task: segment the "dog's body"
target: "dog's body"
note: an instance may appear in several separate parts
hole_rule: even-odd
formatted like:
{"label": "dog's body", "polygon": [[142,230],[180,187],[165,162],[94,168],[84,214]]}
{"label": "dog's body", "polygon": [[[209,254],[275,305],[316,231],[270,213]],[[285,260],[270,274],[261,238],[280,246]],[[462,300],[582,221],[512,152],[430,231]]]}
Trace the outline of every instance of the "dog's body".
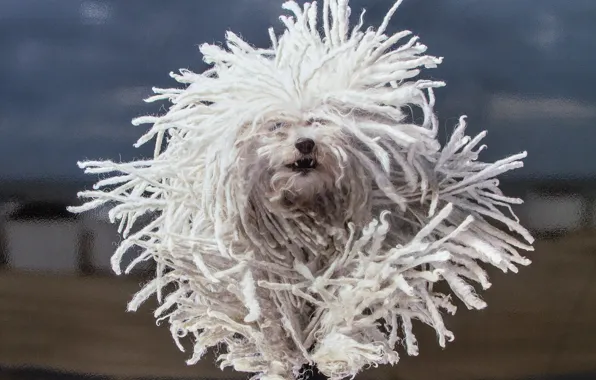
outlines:
{"label": "dog's body", "polygon": [[[293,378],[304,364],[312,363],[333,380],[353,375],[366,366],[399,361],[395,345],[401,341],[410,355],[417,355],[417,343],[412,331],[412,320],[419,320],[435,328],[441,345],[453,336],[443,323],[440,310],[455,312],[448,296],[432,291],[432,283],[446,281],[456,296],[471,309],[485,307],[466,280],[477,281],[484,289],[491,285],[476,260],[507,270],[530,263],[516,249],[531,249],[532,238],[524,228],[498,208],[519,201],[501,195],[495,175],[520,166],[524,153],[490,164],[477,161],[482,134],[472,139],[464,135],[465,123],[463,117],[444,147],[438,142],[433,90],[444,83],[424,80],[409,81],[422,67],[433,67],[442,60],[421,54],[427,49],[414,37],[395,50],[392,46],[410,33],[383,34],[399,0],[378,30],[361,31],[362,21],[349,33],[347,1],[324,0],[322,36],[318,30],[316,5],[284,4],[295,16],[282,18],[287,30],[279,40],[272,32],[272,49],[264,50],[251,47],[231,32],[227,37],[228,50],[205,44],[200,49],[213,68],[200,75],[184,70],[172,77],[188,86],[183,89],[156,89],[154,100],[168,99],[173,103],[166,115],[140,118],[135,122],[154,124],[138,144],[157,139],[154,159],[130,163],[88,162],[80,164],[92,173],[120,173],[97,183],[97,190],[80,193],[91,201],[73,210],[81,212],[115,200],[109,217],[119,221],[125,239],[112,258],[117,273],[122,255],[135,244],[144,250],[138,261],[153,259],[157,262],[157,276],[128,305],[133,310],[155,292],[162,305],[154,314],[160,319],[168,318],[175,341],[189,335],[195,344],[190,364],[198,361],[208,348],[224,343],[228,352],[220,356],[221,364],[271,380]],[[528,244],[497,229],[489,220],[497,220],[526,240]],[[131,235],[134,222],[148,213],[155,217]],[[419,121],[403,111],[416,106],[423,112]],[[161,293],[170,283],[176,286],[166,296]]]}

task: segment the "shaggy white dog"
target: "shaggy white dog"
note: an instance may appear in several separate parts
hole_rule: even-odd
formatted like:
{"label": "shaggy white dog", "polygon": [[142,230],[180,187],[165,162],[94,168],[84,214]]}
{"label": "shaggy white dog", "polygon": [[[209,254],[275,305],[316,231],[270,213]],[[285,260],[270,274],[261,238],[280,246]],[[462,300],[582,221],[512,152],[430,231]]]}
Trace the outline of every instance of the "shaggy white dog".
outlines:
{"label": "shaggy white dog", "polygon": [[[180,89],[157,89],[149,101],[169,100],[172,104],[165,115],[142,117],[133,122],[153,124],[137,145],[156,139],[154,159],[124,163],[107,161],[79,163],[89,173],[105,175],[92,190],[79,193],[89,201],[71,211],[81,212],[111,203],[110,220],[119,222],[124,239],[112,259],[114,270],[119,273],[123,253],[135,245],[144,251],[132,264],[151,259],[157,262],[157,275],[132,300],[128,309],[134,310],[155,292],[162,305],[155,311],[156,318],[169,320],[173,337],[182,350],[181,337],[190,338],[194,346],[191,364],[197,362],[209,347],[222,344],[227,350],[219,357],[221,364],[266,380],[295,378],[304,364],[311,363],[332,380],[354,375],[366,366],[398,362],[397,343],[402,343],[410,356],[419,353],[411,322],[416,319],[435,328],[441,347],[454,336],[444,325],[441,312],[456,312],[449,296],[433,291],[432,284],[443,280],[468,309],[486,307],[467,280],[477,282],[484,289],[491,285],[477,261],[508,271],[529,263],[516,250],[532,250],[532,238],[512,214],[508,205],[522,201],[501,195],[495,176],[521,166],[525,152],[494,163],[477,162],[483,132],[472,139],[464,134],[465,121],[463,117],[444,147],[438,142],[433,90],[445,83],[415,79],[421,67],[434,68],[442,59],[423,54],[427,50],[408,30],[387,36],[385,30],[400,1],[393,6],[378,29],[362,29],[362,21],[349,31],[347,0],[325,0],[319,17],[316,3],[299,5],[291,0],[282,6],[293,15],[280,17],[286,28],[279,38],[271,31],[271,48],[257,49],[229,31],[225,47],[203,44],[200,50],[212,68],[200,75],[186,70],[171,76],[185,87]],[[134,223],[149,218],[131,233]]]}

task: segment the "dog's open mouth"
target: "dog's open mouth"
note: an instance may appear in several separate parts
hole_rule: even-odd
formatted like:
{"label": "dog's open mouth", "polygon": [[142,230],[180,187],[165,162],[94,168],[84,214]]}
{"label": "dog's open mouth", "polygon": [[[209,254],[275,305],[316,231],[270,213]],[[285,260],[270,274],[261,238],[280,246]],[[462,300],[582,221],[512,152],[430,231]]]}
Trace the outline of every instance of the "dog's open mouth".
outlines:
{"label": "dog's open mouth", "polygon": [[316,168],[317,164],[317,161],[313,158],[303,158],[296,160],[294,163],[286,165],[286,167],[290,168],[295,171],[304,172],[311,170]]}

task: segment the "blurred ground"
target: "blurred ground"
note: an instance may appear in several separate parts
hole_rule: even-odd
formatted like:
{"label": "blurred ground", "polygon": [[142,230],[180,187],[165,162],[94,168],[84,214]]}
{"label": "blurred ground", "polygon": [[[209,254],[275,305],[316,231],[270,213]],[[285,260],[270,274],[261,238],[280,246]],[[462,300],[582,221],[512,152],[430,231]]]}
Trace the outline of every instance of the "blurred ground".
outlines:
{"label": "blurred ground", "polygon": [[[457,338],[443,350],[439,348],[432,333],[420,325],[418,329],[421,352],[418,358],[403,357],[398,367],[369,370],[358,379],[443,379],[519,379],[581,373],[596,373],[596,243],[596,234],[591,230],[538,241],[535,252],[530,255],[534,263],[516,275],[491,272],[493,287],[483,295],[490,307],[482,312],[468,311],[461,305],[455,317],[450,317],[447,322]],[[44,275],[4,271],[0,273],[0,368],[40,368],[118,378],[242,378],[232,372],[222,372],[213,365],[214,357],[208,357],[197,366],[189,367],[184,364],[186,354],[179,352],[172,341],[166,326],[156,327],[151,311],[156,304],[149,304],[136,313],[125,313],[125,305],[143,280],[139,278],[114,278],[102,276]]]}

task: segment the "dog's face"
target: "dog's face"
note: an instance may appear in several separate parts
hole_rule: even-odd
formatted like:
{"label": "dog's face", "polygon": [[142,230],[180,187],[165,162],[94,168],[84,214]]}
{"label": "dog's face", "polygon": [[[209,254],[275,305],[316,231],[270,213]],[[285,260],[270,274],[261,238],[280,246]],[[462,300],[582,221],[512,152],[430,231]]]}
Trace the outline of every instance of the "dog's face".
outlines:
{"label": "dog's face", "polygon": [[314,201],[317,197],[329,192],[334,192],[341,188],[342,173],[348,161],[343,148],[347,142],[341,128],[327,120],[310,118],[306,120],[296,120],[274,121],[266,124],[259,138],[257,151],[258,161],[266,163],[266,168],[261,177],[268,196],[272,201],[281,201],[287,204],[304,204]]}
{"label": "dog's face", "polygon": [[[285,218],[290,215],[285,212],[296,213],[315,212],[340,222],[353,219],[354,213],[360,213],[367,204],[371,185],[370,174],[361,166],[362,157],[356,157],[359,151],[356,146],[354,137],[346,126],[350,119],[333,115],[324,117],[288,117],[284,115],[261,122],[248,124],[241,128],[236,138],[234,164],[229,171],[229,186],[241,186],[238,191],[243,192],[250,198],[250,202],[265,204],[270,212],[283,213]],[[235,181],[232,177],[241,178],[241,181]]]}
{"label": "dog's face", "polygon": [[[325,219],[340,223],[348,221],[366,220],[380,171],[376,170],[379,165],[370,148],[370,144],[376,144],[380,141],[369,138],[358,126],[368,119],[356,114],[347,115],[328,111],[324,117],[281,117],[271,118],[264,122],[252,123],[241,128],[236,140],[236,165],[231,168],[230,186],[239,185],[252,203],[266,204],[268,212],[282,213],[284,217],[315,212],[320,220]],[[241,178],[243,181],[233,181],[232,177]]]}

